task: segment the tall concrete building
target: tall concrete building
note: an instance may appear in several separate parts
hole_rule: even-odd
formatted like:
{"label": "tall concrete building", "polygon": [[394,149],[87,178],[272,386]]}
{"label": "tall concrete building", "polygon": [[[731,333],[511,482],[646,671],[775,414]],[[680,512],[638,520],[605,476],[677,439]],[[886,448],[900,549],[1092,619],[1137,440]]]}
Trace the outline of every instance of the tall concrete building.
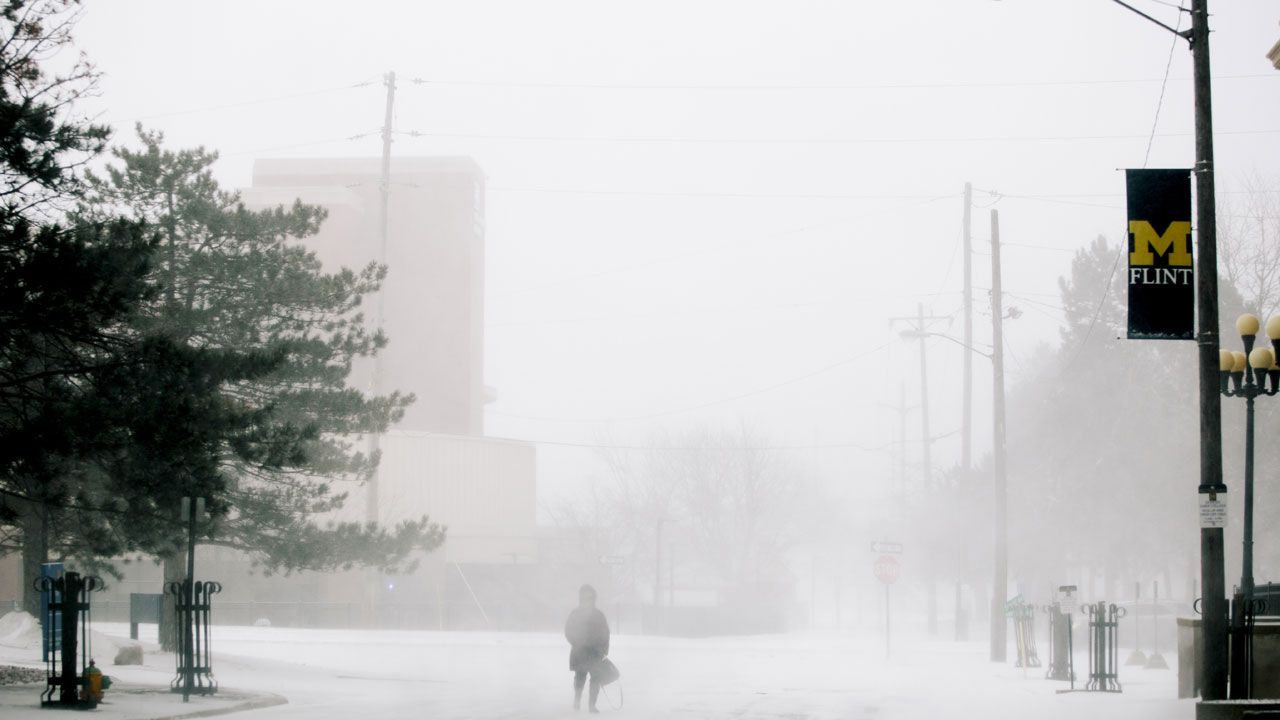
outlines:
{"label": "tall concrete building", "polygon": [[[474,436],[483,435],[484,289],[484,174],[469,157],[412,157],[392,159],[386,244],[381,239],[381,160],[374,158],[263,159],[255,162],[252,187],[241,192],[247,206],[257,209],[300,201],[325,207],[330,215],[317,235],[304,241],[331,271],[341,267],[357,269],[376,261],[385,262],[389,271],[383,287],[383,325],[390,342],[376,362],[364,362],[352,370],[351,385],[366,390],[412,392],[417,398],[397,427],[403,430]],[[378,298],[370,297],[363,309],[371,324],[377,323]]]}

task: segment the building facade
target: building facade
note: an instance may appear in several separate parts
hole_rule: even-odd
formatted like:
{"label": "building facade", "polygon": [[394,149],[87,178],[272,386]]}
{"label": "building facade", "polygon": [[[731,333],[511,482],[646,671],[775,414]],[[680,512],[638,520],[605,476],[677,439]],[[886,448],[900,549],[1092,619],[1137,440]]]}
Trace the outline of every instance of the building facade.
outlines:
{"label": "building facade", "polygon": [[417,398],[398,427],[403,430],[475,436],[483,434],[484,382],[484,177],[478,165],[468,157],[394,158],[391,164],[386,241],[381,238],[381,162],[379,158],[264,159],[255,162],[252,187],[240,191],[246,206],[256,209],[292,204],[296,200],[325,207],[330,214],[317,235],[303,240],[331,271],[344,267],[358,270],[371,262],[383,262],[389,269],[380,296],[367,298],[363,311],[373,325],[379,321],[390,341],[377,359],[355,366],[349,384],[366,391],[413,393]]}

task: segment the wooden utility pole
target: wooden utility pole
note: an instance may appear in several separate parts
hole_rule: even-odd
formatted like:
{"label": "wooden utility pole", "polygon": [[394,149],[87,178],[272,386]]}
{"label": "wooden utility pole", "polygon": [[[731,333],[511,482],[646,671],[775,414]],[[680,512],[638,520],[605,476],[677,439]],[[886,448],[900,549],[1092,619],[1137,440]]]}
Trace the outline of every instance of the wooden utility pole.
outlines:
{"label": "wooden utility pole", "polygon": [[964,193],[963,234],[963,341],[966,351],[963,356],[961,446],[961,466],[962,474],[967,476],[971,468],[971,455],[972,433],[971,425],[972,409],[972,355],[973,339],[972,316],[972,245],[971,230],[972,186],[966,181]]}
{"label": "wooden utility pole", "polygon": [[[924,489],[928,490],[933,487],[931,452],[932,439],[931,435],[928,397],[926,335],[923,331],[925,326],[923,303],[918,303],[917,326],[921,331],[920,337],[921,409],[922,431],[922,453]],[[928,632],[931,637],[938,633],[937,612],[937,584],[935,574],[936,564],[931,557],[926,562],[926,580],[928,584],[927,598]]]}
{"label": "wooden utility pole", "polygon": [[[966,181],[964,192],[963,238],[963,343],[965,350],[963,357],[962,368],[961,469],[959,483],[968,483],[971,469],[972,421],[972,355],[973,351],[972,312],[972,262],[971,231],[972,185]],[[965,574],[965,544],[963,531],[956,537],[957,573],[954,588],[955,640],[964,641],[968,639],[967,620],[964,613],[962,588]]]}
{"label": "wooden utility pole", "polygon": [[907,410],[905,388],[905,381],[900,379],[900,396],[898,408],[899,416],[899,444],[898,448],[899,472],[899,496],[900,510],[903,514],[905,519],[907,471],[906,448],[907,426]]}
{"label": "wooden utility pole", "polygon": [[[933,485],[931,454],[931,431],[930,427],[926,337],[923,303],[918,303],[917,322],[916,326],[919,330],[920,354],[920,364],[922,455],[924,489],[930,489]],[[937,631],[931,620],[931,632]]]}
{"label": "wooden utility pole", "polygon": [[991,246],[992,274],[991,303],[993,330],[993,461],[995,516],[995,537],[993,590],[990,609],[990,660],[1003,663],[1006,658],[1006,621],[1004,606],[1007,596],[1007,503],[1005,401],[1004,385],[1002,324],[1003,318],[998,210],[991,209]]}
{"label": "wooden utility pole", "polygon": [[[927,492],[933,489],[931,454],[932,438],[930,428],[928,393],[927,353],[926,340],[931,334],[927,329],[926,321],[946,319],[945,316],[925,316],[922,303],[918,303],[917,316],[892,318],[891,321],[914,321],[913,329],[901,333],[903,338],[918,338],[920,343],[921,403],[922,459],[923,490]],[[928,630],[931,635],[937,635],[937,595],[933,560],[927,557],[925,571],[927,587],[928,619]]]}
{"label": "wooden utility pole", "polygon": [[[393,70],[384,75],[386,94],[384,122],[381,133],[383,143],[379,186],[380,196],[379,232],[379,264],[386,266],[388,253],[389,202],[391,181],[390,172],[394,106],[396,83],[395,74]],[[380,521],[379,504],[379,471],[375,468],[369,479],[366,506],[366,520],[370,522]],[[373,359],[372,395],[377,396],[383,395],[383,353],[376,353]],[[385,305],[386,283],[385,278],[377,293],[376,329],[381,332],[385,326]],[[368,444],[371,457],[375,457],[380,448],[380,437],[378,433],[371,433]]]}

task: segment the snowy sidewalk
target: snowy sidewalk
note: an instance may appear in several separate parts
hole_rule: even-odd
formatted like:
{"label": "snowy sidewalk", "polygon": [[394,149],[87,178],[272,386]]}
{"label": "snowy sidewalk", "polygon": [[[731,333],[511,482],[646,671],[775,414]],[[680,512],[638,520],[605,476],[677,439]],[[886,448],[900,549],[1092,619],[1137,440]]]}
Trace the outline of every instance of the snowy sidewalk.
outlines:
{"label": "snowy sidewalk", "polygon": [[[141,643],[147,651],[142,665],[116,666],[110,663],[119,648],[133,642],[119,634],[112,636],[94,630],[91,651],[105,675],[112,678],[112,687],[105,692],[104,700],[92,713],[92,717],[127,720],[156,720],[215,716],[270,707],[287,703],[286,697],[264,690],[245,690],[222,685],[216,694],[209,696],[192,696],[185,704],[181,695],[170,691],[169,683],[174,674],[173,654],[158,652],[154,643]],[[46,668],[41,659],[41,634],[32,617],[24,613],[9,613],[0,618],[0,665],[33,669],[37,677],[43,677]],[[0,718],[7,720],[49,720],[50,711],[41,707],[41,695],[47,686],[42,681],[0,685]]]}
{"label": "snowy sidewalk", "polygon": [[[1121,668],[1122,694],[1084,693],[1058,694],[1067,684],[1044,679],[1044,668],[1025,670],[988,662],[985,642],[951,643],[904,636],[886,661],[881,637],[867,633],[858,635],[814,634],[695,639],[614,635],[611,654],[623,672],[622,681],[600,700],[602,713],[620,717],[689,720],[920,720],[942,718],[1005,720],[1159,720],[1195,717],[1195,702],[1177,699],[1174,671]],[[586,717],[571,710],[571,681],[564,638],[556,633],[446,632],[214,626],[213,647],[219,695],[182,704],[180,696],[153,690],[166,687],[173,674],[173,655],[154,651],[154,626],[143,626],[144,665],[115,667],[105,650],[128,634],[128,625],[95,622],[94,644],[105,671],[116,683],[97,716],[151,719],[236,711],[235,720],[314,720],[409,716],[460,720],[563,720]],[[39,685],[0,689],[0,718],[51,718],[37,707]],[[6,648],[0,636],[0,663],[38,666],[38,650]],[[268,702],[270,697],[287,705],[238,707],[240,702]],[[1077,672],[1082,673],[1085,656],[1079,653]],[[14,654],[25,655],[26,662],[12,662]]]}
{"label": "snowy sidewalk", "polygon": [[[104,700],[91,714],[95,718],[127,720],[176,720],[180,718],[209,717],[280,705],[287,701],[278,695],[222,690],[211,696],[192,696],[189,702],[184,703],[180,694],[170,692],[168,686],[143,686],[124,683],[118,683],[106,692]],[[8,720],[50,720],[50,712],[40,706],[40,694],[44,688],[43,683],[0,686],[0,716]]]}

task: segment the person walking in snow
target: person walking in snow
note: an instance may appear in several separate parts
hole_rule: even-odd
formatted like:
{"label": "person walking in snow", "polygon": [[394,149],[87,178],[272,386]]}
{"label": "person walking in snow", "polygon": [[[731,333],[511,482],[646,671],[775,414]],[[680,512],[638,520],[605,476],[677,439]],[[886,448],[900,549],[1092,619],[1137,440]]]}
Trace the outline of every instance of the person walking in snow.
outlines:
{"label": "person walking in snow", "polygon": [[583,585],[579,592],[579,605],[569,614],[565,627],[565,636],[571,646],[569,661],[570,670],[574,671],[574,710],[580,709],[583,689],[590,673],[590,684],[588,708],[591,713],[597,713],[597,700],[600,689],[600,681],[597,675],[600,662],[608,655],[610,632],[605,615],[596,607],[597,593],[591,585]]}

